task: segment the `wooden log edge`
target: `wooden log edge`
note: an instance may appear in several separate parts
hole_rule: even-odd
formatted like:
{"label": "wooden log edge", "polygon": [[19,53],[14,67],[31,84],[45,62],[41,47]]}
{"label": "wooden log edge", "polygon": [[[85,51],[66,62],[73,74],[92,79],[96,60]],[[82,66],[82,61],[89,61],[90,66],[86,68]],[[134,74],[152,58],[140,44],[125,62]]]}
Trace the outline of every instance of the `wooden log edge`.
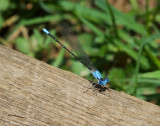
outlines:
{"label": "wooden log edge", "polygon": [[77,126],[115,126],[113,125],[122,126],[160,126],[160,107],[137,98],[126,94],[122,92],[118,92],[111,89],[110,91],[106,91],[105,94],[97,93],[97,95],[91,90],[85,93],[84,93],[87,89],[89,82],[83,78],[70,72],[53,67],[41,61],[34,59],[9,48],[4,46],[0,45],[0,125],[3,126],[23,126],[21,125],[28,126]]}

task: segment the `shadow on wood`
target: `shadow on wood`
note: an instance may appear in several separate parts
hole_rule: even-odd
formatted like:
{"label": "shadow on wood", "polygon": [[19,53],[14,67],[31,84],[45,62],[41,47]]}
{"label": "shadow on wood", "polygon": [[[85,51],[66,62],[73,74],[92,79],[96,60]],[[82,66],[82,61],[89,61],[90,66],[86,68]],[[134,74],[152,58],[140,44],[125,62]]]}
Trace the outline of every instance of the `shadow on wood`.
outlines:
{"label": "shadow on wood", "polygon": [[12,125],[19,126],[23,125],[34,126],[36,125],[41,126],[78,126],[93,126],[120,125],[124,126],[131,125],[131,126],[135,125],[139,126],[146,125],[152,125],[156,126],[160,125],[160,107],[128,95],[122,92],[118,92],[113,90],[108,91],[106,90],[105,94],[97,93],[96,96],[92,89],[85,93],[82,93],[86,90],[89,83],[88,81],[70,72],[59,69],[51,66],[45,63],[29,57],[4,46],[0,45],[0,125]]}

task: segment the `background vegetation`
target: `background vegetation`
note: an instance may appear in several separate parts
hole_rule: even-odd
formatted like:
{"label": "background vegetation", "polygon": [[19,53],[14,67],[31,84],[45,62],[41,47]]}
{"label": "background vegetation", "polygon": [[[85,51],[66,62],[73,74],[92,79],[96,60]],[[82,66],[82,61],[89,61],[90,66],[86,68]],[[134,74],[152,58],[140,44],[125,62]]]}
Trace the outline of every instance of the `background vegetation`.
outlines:
{"label": "background vegetation", "polygon": [[74,32],[76,32],[78,38],[82,43],[84,48],[96,67],[102,72],[103,77],[108,77],[111,83],[111,88],[119,91],[123,91],[129,94],[154,103],[160,105],[160,31],[159,29],[160,25],[160,4],[159,0],[151,10],[149,7],[149,0],[146,0],[145,8],[140,8],[139,4],[134,0],[127,0],[131,8],[127,13],[124,13],[115,8],[105,0],[51,0],[29,0],[31,1],[23,0],[0,0],[0,43],[17,50],[27,55],[44,61],[53,66],[68,70],[89,79],[91,78],[90,72],[81,64],[73,59],[61,46],[48,37],[43,37],[41,29],[43,27],[47,27],[55,37],[64,42],[63,38],[59,34],[57,27],[58,22],[65,20],[69,23]]}

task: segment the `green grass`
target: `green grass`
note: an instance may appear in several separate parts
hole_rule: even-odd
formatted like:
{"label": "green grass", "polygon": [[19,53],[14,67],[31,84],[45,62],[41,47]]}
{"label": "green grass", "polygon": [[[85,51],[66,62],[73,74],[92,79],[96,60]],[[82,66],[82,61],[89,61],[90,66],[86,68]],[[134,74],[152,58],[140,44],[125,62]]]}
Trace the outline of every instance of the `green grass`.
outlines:
{"label": "green grass", "polygon": [[48,28],[53,35],[62,42],[64,42],[63,38],[61,37],[57,28],[57,24],[61,21],[64,20],[69,23],[73,31],[76,32],[78,38],[83,44],[84,48],[96,67],[97,67],[104,77],[108,76],[111,83],[111,88],[119,91],[123,91],[129,94],[160,105],[160,91],[159,93],[160,85],[160,32],[158,28],[160,25],[160,16],[159,12],[160,4],[159,0],[154,9],[149,9],[147,0],[147,4],[144,11],[140,9],[138,3],[133,0],[129,0],[133,9],[127,13],[123,13],[115,8],[105,0],[94,0],[92,3],[88,1],[68,1],[64,0],[56,1],[32,0],[28,1],[23,0],[19,1],[13,0],[0,0],[0,43],[4,45],[9,46],[27,55],[44,61],[53,66],[71,71],[88,79],[92,79],[90,73],[83,65],[78,62],[49,37],[44,37],[41,29],[44,27]]}

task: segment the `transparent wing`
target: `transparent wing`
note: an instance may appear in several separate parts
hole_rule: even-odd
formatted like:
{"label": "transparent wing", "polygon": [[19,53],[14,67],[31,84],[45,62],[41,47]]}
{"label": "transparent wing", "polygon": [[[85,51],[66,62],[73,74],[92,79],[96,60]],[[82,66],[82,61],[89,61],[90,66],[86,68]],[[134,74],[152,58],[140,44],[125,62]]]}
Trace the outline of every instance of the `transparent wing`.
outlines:
{"label": "transparent wing", "polygon": [[77,56],[78,60],[80,60],[88,69],[92,71],[96,70],[96,69],[89,58],[82,46],[81,43],[80,43],[75,35],[71,30],[69,26],[69,25],[64,22],[63,22],[61,23],[60,23],[58,27],[62,35],[66,41],[72,49],[74,54]]}

